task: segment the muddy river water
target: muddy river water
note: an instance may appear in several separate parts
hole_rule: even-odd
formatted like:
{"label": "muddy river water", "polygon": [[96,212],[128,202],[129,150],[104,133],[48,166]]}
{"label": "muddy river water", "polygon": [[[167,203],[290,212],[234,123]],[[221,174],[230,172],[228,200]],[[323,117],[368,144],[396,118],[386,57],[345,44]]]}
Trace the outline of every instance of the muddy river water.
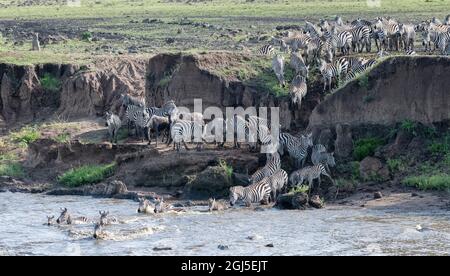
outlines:
{"label": "muddy river water", "polygon": [[[450,211],[436,209],[413,212],[400,212],[394,209],[384,209],[374,210],[361,208],[331,207],[319,210],[297,211],[284,211],[273,209],[258,211],[235,208],[224,212],[212,213],[204,212],[206,207],[189,208],[185,213],[169,213],[154,215],[143,215],[136,212],[138,203],[127,200],[101,199],[87,197],[65,196],[59,197],[34,194],[10,193],[0,193],[0,255],[411,255],[450,254]],[[47,214],[58,216],[60,207],[67,207],[73,216],[83,215],[98,221],[98,210],[108,210],[112,216],[117,217],[120,223],[105,227],[105,236],[100,240],[93,239],[93,223],[58,226],[44,226]],[[274,247],[266,247],[270,243]]]}

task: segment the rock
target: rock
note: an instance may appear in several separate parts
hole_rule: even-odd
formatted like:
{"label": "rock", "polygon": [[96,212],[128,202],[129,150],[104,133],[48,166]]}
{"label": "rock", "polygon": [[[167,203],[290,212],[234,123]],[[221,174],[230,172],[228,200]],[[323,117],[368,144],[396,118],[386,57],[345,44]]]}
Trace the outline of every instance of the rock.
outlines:
{"label": "rock", "polygon": [[164,41],[168,44],[173,44],[175,41],[175,39],[173,38],[168,38]]}
{"label": "rock", "polygon": [[353,141],[352,137],[351,128],[349,125],[345,125],[339,124],[336,127],[336,133],[335,150],[335,154],[340,157],[348,157],[352,153],[353,147]]}
{"label": "rock", "polygon": [[382,193],[378,191],[379,192],[375,192],[373,196],[375,200],[376,199],[381,199],[383,197]]}
{"label": "rock", "polygon": [[309,201],[309,205],[313,207],[313,208],[320,209],[324,207],[324,203],[318,195],[315,195],[311,197]]}
{"label": "rock", "polygon": [[229,187],[233,186],[232,180],[230,176],[226,175],[225,171],[219,166],[210,166],[203,171],[197,175],[188,183],[186,185],[184,189],[185,195],[191,198],[199,198],[220,197],[228,195],[228,191]]}
{"label": "rock", "polygon": [[155,247],[154,246],[153,251],[165,251],[172,250],[172,248],[170,247]]}
{"label": "rock", "polygon": [[308,206],[308,195],[304,193],[289,193],[287,194],[283,194],[278,197],[276,204],[277,207],[281,209],[298,209],[303,210],[307,208]]}
{"label": "rock", "polygon": [[420,195],[418,193],[414,192],[412,194],[411,192],[411,197],[417,197]]}
{"label": "rock", "polygon": [[218,245],[218,249],[223,250],[228,250],[229,248],[229,246],[225,245]]}
{"label": "rock", "polygon": [[365,157],[360,163],[360,173],[361,177],[365,180],[381,181],[385,181],[390,178],[389,169],[385,166],[383,164],[378,158],[372,157]]}
{"label": "rock", "polygon": [[273,248],[274,246],[274,244],[272,243],[268,243],[270,244],[266,244],[265,247]]}
{"label": "rock", "polygon": [[249,240],[261,240],[263,237],[259,235],[255,234],[257,235],[251,235],[246,238]]}

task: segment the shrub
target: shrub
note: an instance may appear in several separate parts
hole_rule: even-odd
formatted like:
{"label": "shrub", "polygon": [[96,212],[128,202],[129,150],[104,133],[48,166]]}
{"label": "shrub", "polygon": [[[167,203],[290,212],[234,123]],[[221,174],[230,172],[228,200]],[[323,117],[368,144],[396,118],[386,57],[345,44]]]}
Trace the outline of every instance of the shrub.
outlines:
{"label": "shrub", "polygon": [[113,175],[116,168],[116,164],[114,163],[104,165],[85,165],[78,168],[74,168],[67,171],[57,179],[62,184],[71,187],[76,187],[88,184],[92,184],[100,182],[105,179]]}
{"label": "shrub", "polygon": [[308,193],[309,189],[309,186],[307,185],[299,185],[301,186],[297,186],[293,188],[289,191],[290,194],[303,193],[305,194]]}
{"label": "shrub", "polygon": [[36,127],[35,127],[28,126],[24,127],[20,130],[16,132],[12,132],[10,135],[12,141],[26,145],[30,143],[35,141],[41,137],[40,133],[36,128]]}
{"label": "shrub", "polygon": [[88,31],[86,31],[81,34],[81,39],[85,41],[91,41],[92,39],[92,33]]}
{"label": "shrub", "polygon": [[61,88],[61,81],[57,78],[51,74],[47,73],[45,73],[43,77],[40,80],[41,85],[44,90],[51,92],[58,92]]}
{"label": "shrub", "polygon": [[369,79],[367,74],[365,74],[361,75],[358,79],[358,85],[362,88],[366,89],[366,91],[369,87]]}
{"label": "shrub", "polygon": [[372,156],[377,148],[382,145],[384,144],[382,139],[376,138],[363,138],[365,139],[360,139],[356,141],[353,152],[354,158],[359,161],[363,160],[364,158],[368,156]]}
{"label": "shrub", "polygon": [[450,189],[450,175],[443,173],[439,174],[438,174],[430,176],[424,175],[408,177],[403,180],[403,184],[407,186],[415,187],[422,190],[446,190]]}
{"label": "shrub", "polygon": [[219,165],[220,168],[223,169],[223,170],[229,179],[231,179],[233,174],[233,168],[230,164],[229,166],[225,160],[220,160]]}
{"label": "shrub", "polygon": [[9,162],[5,163],[0,163],[0,176],[20,177],[22,177],[24,174],[23,167],[17,162]]}
{"label": "shrub", "polygon": [[54,136],[54,140],[60,143],[65,143],[69,141],[71,137],[69,133],[60,133],[62,134],[58,134],[55,138]]}
{"label": "shrub", "polygon": [[394,173],[398,171],[404,171],[405,167],[403,160],[399,159],[388,159],[387,162],[388,168],[391,173]]}
{"label": "shrub", "polygon": [[400,128],[405,131],[415,136],[417,136],[417,123],[410,120],[406,120],[402,122]]}
{"label": "shrub", "polygon": [[445,155],[449,153],[450,153],[450,134],[448,134],[441,140],[443,141],[435,141],[429,145],[428,150],[434,155]]}

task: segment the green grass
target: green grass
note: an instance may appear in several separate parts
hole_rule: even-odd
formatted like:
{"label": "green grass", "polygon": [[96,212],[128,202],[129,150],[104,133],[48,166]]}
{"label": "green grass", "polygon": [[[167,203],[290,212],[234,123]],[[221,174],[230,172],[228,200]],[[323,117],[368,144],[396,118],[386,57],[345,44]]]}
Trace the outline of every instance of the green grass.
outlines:
{"label": "green grass", "polygon": [[230,165],[224,160],[220,160],[219,162],[219,166],[225,173],[229,180],[230,179],[231,179],[233,175],[233,167]]}
{"label": "green grass", "polygon": [[443,138],[438,140],[434,140],[428,147],[428,150],[434,155],[443,155],[450,154],[450,135],[448,132]]}
{"label": "green grass", "polygon": [[43,77],[40,80],[41,85],[43,89],[49,92],[58,92],[61,88],[61,80],[49,73],[45,73]]}
{"label": "green grass", "polygon": [[362,75],[358,77],[358,85],[362,88],[366,89],[366,91],[369,87],[369,80],[367,72],[366,74],[362,74]]}
{"label": "green grass", "polygon": [[61,143],[68,143],[66,142],[70,141],[71,137],[69,133],[62,133],[60,134],[59,134],[55,137],[53,139],[58,142]]}
{"label": "green grass", "polygon": [[69,187],[77,187],[82,186],[88,184],[94,184],[100,182],[105,179],[113,175],[115,171],[116,167],[115,163],[104,165],[85,165],[78,168],[71,169],[66,172],[58,178],[59,183]]}
{"label": "green grass", "polygon": [[373,155],[376,149],[384,144],[384,140],[377,138],[363,138],[365,139],[361,139],[357,140],[354,146],[353,153],[354,158],[359,161],[363,160],[365,157]]}
{"label": "green grass", "polygon": [[41,137],[41,135],[37,128],[31,126],[22,127],[19,131],[10,133],[10,137],[12,141],[26,146],[27,145],[35,141]]}
{"label": "green grass", "polygon": [[15,161],[8,161],[6,162],[0,162],[0,176],[20,177],[24,176],[24,172],[23,168],[21,164]]}
{"label": "green grass", "polygon": [[85,41],[91,41],[92,39],[92,33],[88,31],[86,31],[81,34],[81,39]]}
{"label": "green grass", "polygon": [[418,124],[415,122],[410,120],[406,120],[401,123],[400,128],[401,129],[415,136],[417,135],[417,130]]}
{"label": "green grass", "polygon": [[309,189],[309,186],[307,185],[299,185],[301,186],[297,186],[293,188],[289,191],[289,194],[304,193],[304,194],[308,193]]}
{"label": "green grass", "polygon": [[450,188],[450,175],[443,173],[439,174],[433,175],[432,176],[424,175],[408,177],[403,180],[404,185],[417,188],[421,190],[449,190]]}
{"label": "green grass", "polygon": [[388,159],[387,161],[387,165],[390,172],[392,173],[404,171],[406,168],[404,161],[400,159]]}

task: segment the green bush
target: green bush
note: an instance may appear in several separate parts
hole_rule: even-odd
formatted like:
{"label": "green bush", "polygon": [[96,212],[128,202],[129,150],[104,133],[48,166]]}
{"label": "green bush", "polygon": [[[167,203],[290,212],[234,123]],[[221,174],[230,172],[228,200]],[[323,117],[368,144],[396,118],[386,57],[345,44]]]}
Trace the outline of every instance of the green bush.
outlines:
{"label": "green bush", "polygon": [[38,131],[36,127],[27,126],[25,127],[24,127],[20,130],[16,132],[12,132],[10,135],[12,141],[26,145],[39,139],[41,135],[39,131]]}
{"label": "green bush", "polygon": [[88,31],[86,31],[82,33],[81,36],[82,40],[87,41],[91,41],[92,39],[92,33]]}
{"label": "green bush", "polygon": [[387,165],[390,172],[393,173],[400,171],[404,171],[405,167],[403,160],[399,159],[388,159],[387,161]]}
{"label": "green bush", "polygon": [[303,193],[305,194],[308,193],[309,189],[309,186],[307,185],[299,185],[301,186],[297,186],[293,188],[289,191],[290,194]]}
{"label": "green bush", "polygon": [[71,137],[69,133],[60,133],[62,134],[58,134],[55,138],[54,136],[54,140],[60,143],[65,143],[69,141]]}
{"label": "green bush", "polygon": [[400,128],[405,131],[415,136],[417,135],[417,128],[418,126],[416,122],[409,120],[404,120],[401,124]]}
{"label": "green bush", "polygon": [[22,165],[19,163],[15,161],[8,161],[4,162],[0,162],[0,176],[20,177],[21,177],[24,175],[24,171]]}
{"label": "green bush", "polygon": [[432,176],[424,175],[408,177],[403,180],[403,184],[407,186],[415,187],[422,190],[446,190],[450,189],[450,175],[443,173],[439,174],[433,175]]}
{"label": "green bush", "polygon": [[440,141],[435,141],[429,145],[428,150],[434,155],[445,155],[449,153],[450,153],[450,134],[448,134]]}
{"label": "green bush", "polygon": [[61,81],[50,73],[45,73],[43,77],[40,80],[41,85],[44,90],[51,92],[58,92],[61,88]]}
{"label": "green bush", "polygon": [[113,175],[115,171],[116,167],[115,163],[104,165],[85,165],[78,168],[72,169],[69,170],[59,177],[58,180],[61,184],[71,187],[76,187],[88,184],[92,184],[100,182],[105,179]]}
{"label": "green bush", "polygon": [[356,160],[360,161],[364,159],[364,158],[368,156],[372,156],[377,148],[385,143],[382,140],[378,138],[363,138],[365,139],[361,139],[357,140],[354,146],[353,155]]}
{"label": "green bush", "polygon": [[229,179],[231,179],[233,174],[233,168],[230,164],[229,166],[225,160],[220,160],[219,165],[220,168],[223,169],[223,170]]}

